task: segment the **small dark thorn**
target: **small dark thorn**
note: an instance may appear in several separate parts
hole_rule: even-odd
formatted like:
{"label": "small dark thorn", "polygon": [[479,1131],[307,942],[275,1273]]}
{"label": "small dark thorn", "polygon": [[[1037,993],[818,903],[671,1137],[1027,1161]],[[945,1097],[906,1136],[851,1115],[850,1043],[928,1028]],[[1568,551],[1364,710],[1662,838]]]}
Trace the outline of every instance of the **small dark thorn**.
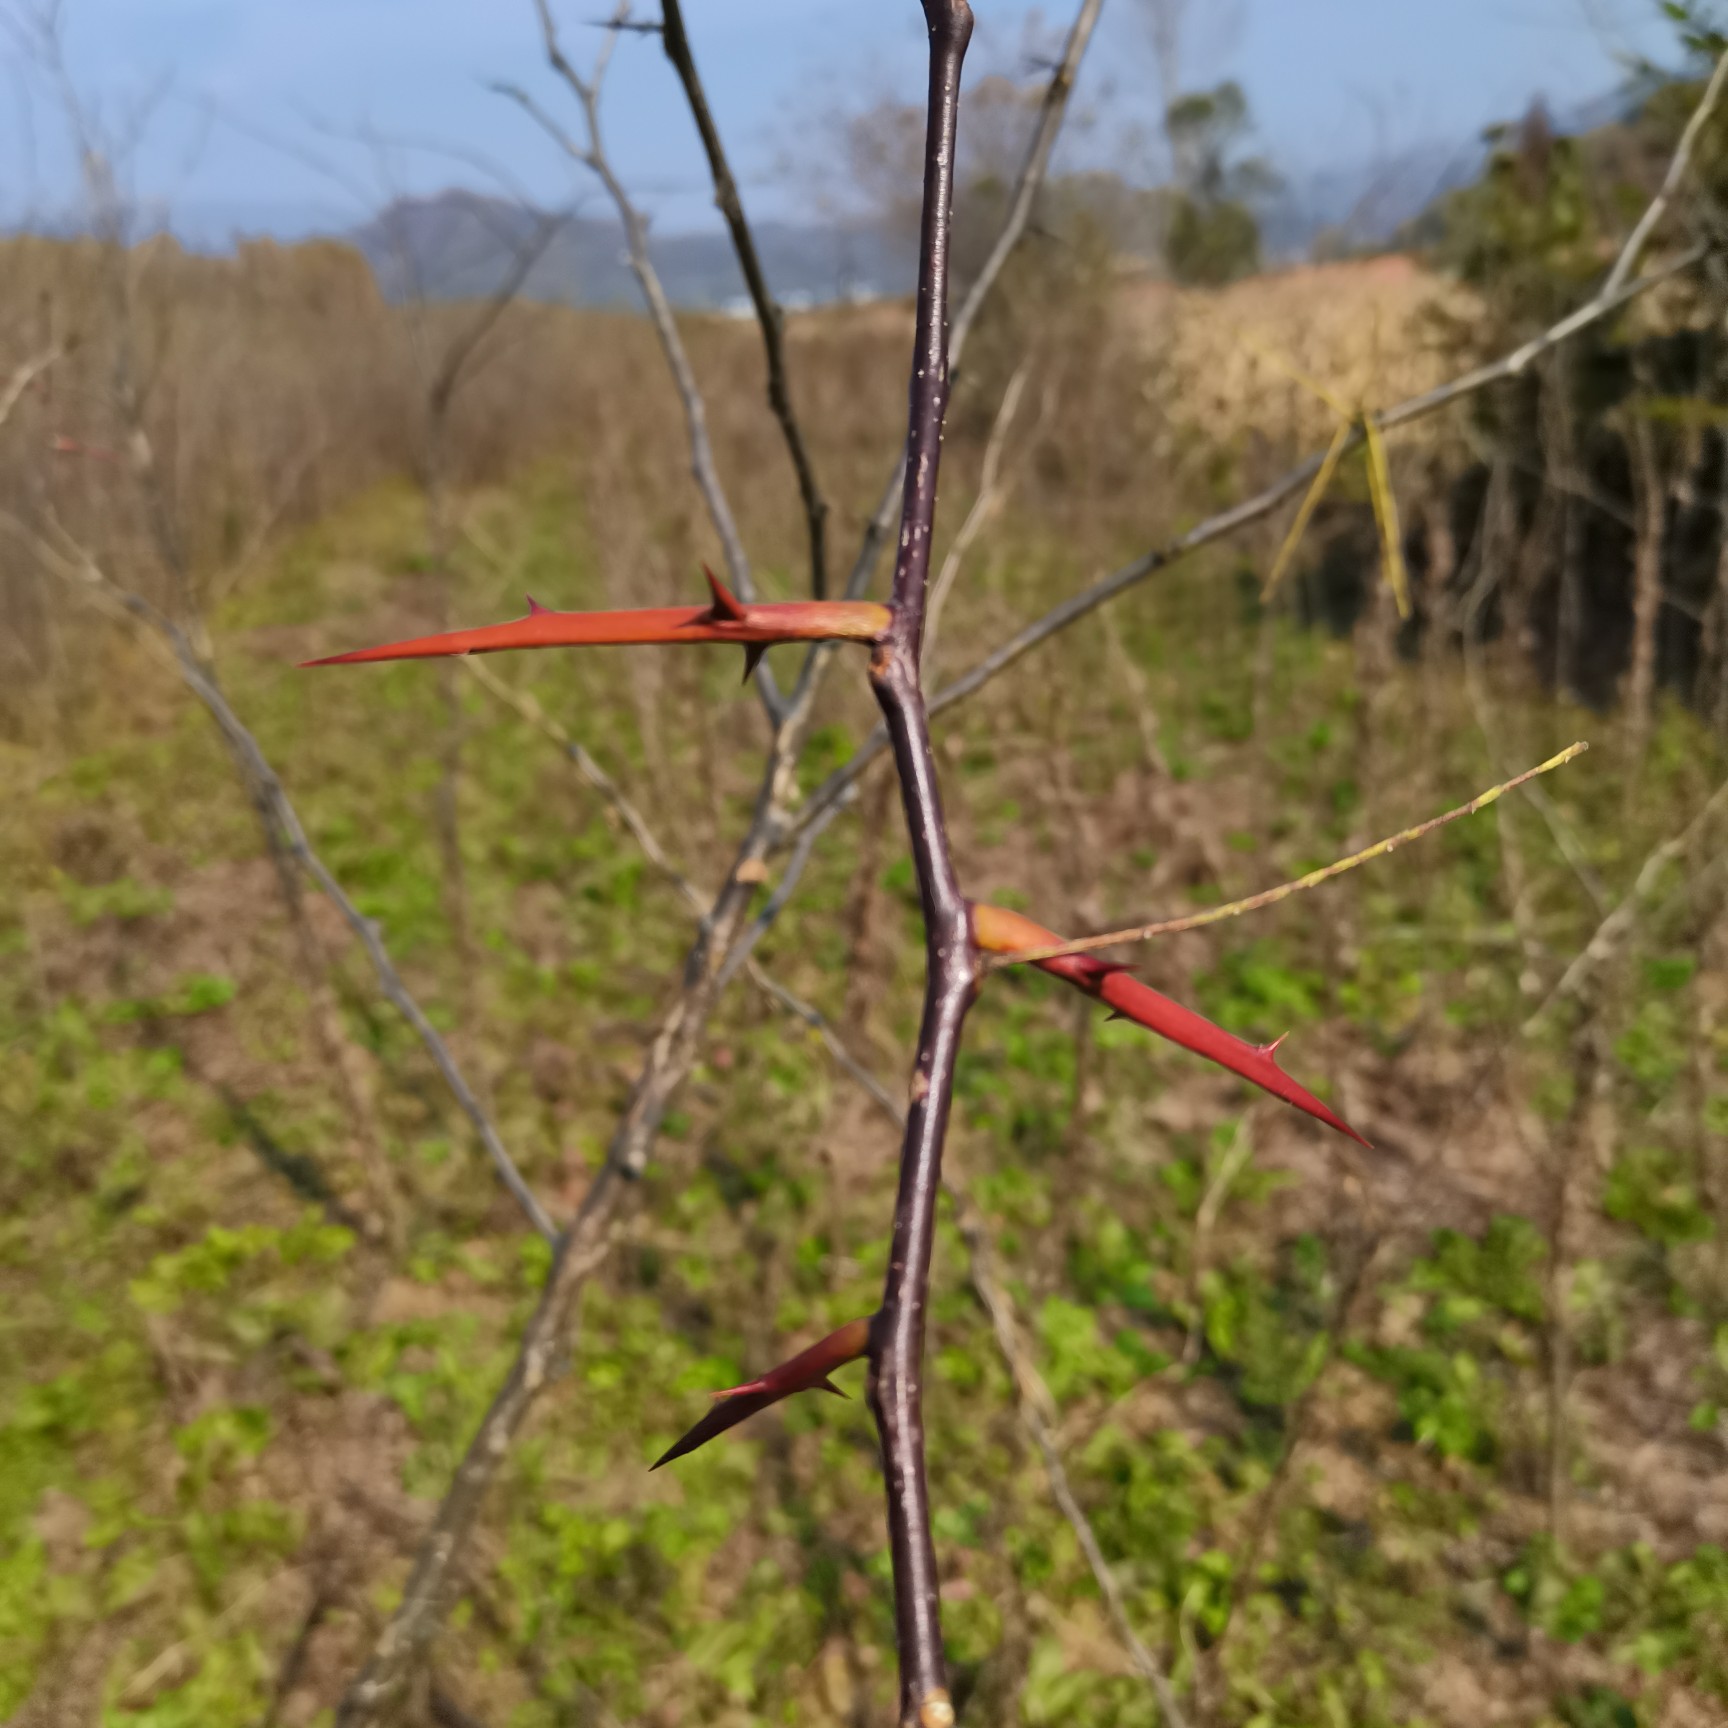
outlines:
{"label": "small dark thorn", "polygon": [[1108,977],[1130,972],[1134,969],[1126,963],[1104,961],[1094,961],[1095,977],[1100,980]]}
{"label": "small dark thorn", "polygon": [[767,650],[765,644],[751,644],[745,646],[745,660],[743,684],[749,683]]}
{"label": "small dark thorn", "polygon": [[745,609],[736,597],[708,566],[703,565],[704,574],[710,589],[713,601],[711,615],[714,621],[741,623],[746,619]]}
{"label": "small dark thorn", "polygon": [[530,617],[544,614],[551,611],[539,603],[532,595],[527,595],[527,601]]}
{"label": "small dark thorn", "polygon": [[1107,1016],[1107,1022],[1114,1021],[1126,1021],[1129,1017],[1119,1011],[1112,1010]]}
{"label": "small dark thorn", "polygon": [[843,1389],[833,1383],[831,1379],[826,1378],[816,1383],[816,1387],[844,1399],[849,1396]]}

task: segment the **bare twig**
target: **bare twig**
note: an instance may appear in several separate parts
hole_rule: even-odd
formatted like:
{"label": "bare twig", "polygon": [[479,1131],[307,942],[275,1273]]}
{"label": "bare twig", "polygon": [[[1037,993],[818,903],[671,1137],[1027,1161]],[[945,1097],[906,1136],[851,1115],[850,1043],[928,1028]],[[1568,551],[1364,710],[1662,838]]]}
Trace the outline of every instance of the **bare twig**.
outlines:
{"label": "bare twig", "polygon": [[44,373],[62,357],[64,350],[56,344],[21,362],[0,387],[0,428],[4,427],[18,402],[36,379]]}
{"label": "bare twig", "polygon": [[528,277],[567,218],[561,211],[541,216],[526,239],[515,248],[504,276],[446,349],[428,382],[428,399],[434,418],[441,421],[464,377],[469,363],[482,343],[516,301]]}
{"label": "bare twig", "polygon": [[810,825],[799,839],[769,899],[736,939],[719,971],[718,983],[722,989],[735,977],[741,966],[750,960],[755,948],[777,919],[794,892],[813,851],[813,840],[819,838],[827,822]]}
{"label": "bare twig", "polygon": [[1592,974],[1618,950],[1646,903],[1652,897],[1667,867],[1687,851],[1718,813],[1728,808],[1728,782],[1723,782],[1684,830],[1655,847],[1646,857],[1629,891],[1603,921],[1542,1002],[1524,1022],[1521,1030],[1526,1037],[1534,1033],[1562,1000],[1577,994]]}
{"label": "bare twig", "polygon": [[904,1129],[904,1112],[891,1093],[867,1066],[853,1054],[819,1010],[795,995],[752,960],[750,967],[751,980],[788,1014],[799,1019],[816,1032],[833,1060],[899,1128]]}
{"label": "bare twig", "polygon": [[1602,294],[1612,294],[1618,291],[1630,277],[1650,237],[1660,222],[1687,172],[1697,140],[1719,102],[1724,85],[1728,80],[1728,51],[1720,56],[1698,104],[1690,118],[1668,167],[1661,186],[1630,235],[1603,285]]}
{"label": "bare twig", "polygon": [[[928,699],[932,717],[964,702],[1025,656],[1082,618],[1195,551],[1263,519],[1311,484],[1326,457],[1320,452],[1255,495],[1207,519],[1174,540],[1141,556],[1050,609]],[[1381,413],[1377,418],[1383,432],[1422,419],[1492,385],[1521,375],[1541,355],[1647,292],[1685,272],[1709,254],[1710,248],[1697,245],[1660,269],[1596,298],[1546,331],[1500,359]],[[849,787],[888,744],[887,732],[878,726],[845,764],[833,771],[811,797],[800,815],[799,824],[815,819],[828,802]]]}
{"label": "bare twig", "polygon": [[[1031,138],[1015,182],[1004,223],[982,268],[968,289],[951,325],[949,343],[950,388],[959,370],[969,334],[1027,226],[1047,176],[1049,161],[1078,72],[1102,9],[1103,0],[1082,0],[1058,61],[1051,71]],[[868,522],[846,589],[849,598],[861,595],[869,585],[882,546],[892,524],[903,481],[905,454],[903,450],[877,507]]]}
{"label": "bare twig", "polygon": [[1266,1485],[1261,1492],[1242,1539],[1232,1557],[1230,1590],[1223,1623],[1207,1653],[1207,1666],[1214,1678],[1222,1678],[1224,1651],[1244,1603],[1255,1584],[1261,1560],[1296,1463],[1308,1439],[1321,1383],[1354,1325],[1357,1310],[1372,1285],[1371,1276],[1387,1240],[1370,1207],[1369,1233],[1346,1275],[1333,1312],[1321,1336],[1321,1354],[1286,1418],[1284,1443]]}
{"label": "bare twig", "polygon": [[1406,843],[1419,840],[1447,825],[1490,806],[1508,792],[1575,759],[1589,747],[1579,741],[1543,763],[1488,790],[1459,807],[1379,841],[1355,854],[1253,895],[1191,915],[1099,934],[1052,946],[990,957],[985,964],[988,969],[1085,953],[1113,945],[1139,942],[1200,929],[1271,906],[1387,855]]}
{"label": "bare twig", "polygon": [[948,1184],[958,1227],[968,1247],[970,1280],[992,1324],[1000,1352],[1010,1370],[1019,1416],[1043,1463],[1052,1495],[1072,1528],[1106,1606],[1106,1610],[1136,1672],[1152,1692],[1167,1728],[1186,1728],[1185,1719],[1166,1674],[1134,1630],[1122,1591],[1088,1518],[1073,1492],[1053,1430],[1055,1404],[1023,1342],[1010,1298],[995,1275],[991,1245],[980,1217],[962,1192]]}
{"label": "bare twig", "polygon": [[[548,0],[534,0],[547,61],[573,94],[583,118],[587,143],[578,143],[521,88],[503,83],[495,87],[527,112],[569,156],[597,177],[614,206],[624,231],[627,260],[640,289],[682,404],[688,436],[691,471],[720,543],[730,585],[747,602],[754,598],[755,588],[749,562],[716,464],[702,395],[667,295],[649,252],[647,223],[614,171],[604,145],[599,100],[607,62],[618,37],[616,28],[608,31],[593,70],[585,79],[564,53]],[[771,669],[764,658],[755,669],[756,684],[771,719],[778,721],[783,703]],[[614,27],[628,22],[628,0],[614,13]]]}
{"label": "bare twig", "polygon": [[967,290],[950,328],[950,374],[959,369],[970,332],[996,281],[1025,232],[1048,173],[1049,162],[1081,64],[1102,9],[1103,0],[1082,0],[1045,88],[1038,116],[1017,175],[1004,222],[985,262]]}
{"label": "bare twig", "polygon": [[367,952],[384,994],[409,1022],[487,1150],[500,1177],[536,1231],[551,1240],[557,1233],[504,1145],[498,1131],[455,1062],[443,1040],[395,968],[376,923],[360,912],[316,850],[272,765],[232,707],[213,674],[179,625],[139,596],[116,586],[86,550],[67,538],[59,549],[38,539],[36,543],[46,565],[146,631],[166,653],[183,682],[204,705],[267,807],[283,846],[330,899]]}
{"label": "bare twig", "polygon": [[947,550],[938,577],[932,586],[925,629],[925,664],[933,664],[943,609],[948,595],[977,536],[1001,506],[1003,496],[1001,482],[1002,455],[1009,431],[1012,427],[1031,364],[1023,361],[1005,389],[989,434],[982,459],[978,489],[974,502]]}
{"label": "bare twig", "polygon": [[[652,864],[664,875],[700,922],[706,924],[715,898],[692,881],[674,861],[634,803],[586,749],[528,693],[506,684],[480,659],[466,656],[460,663],[488,690],[530,725],[554,742],[587,782],[607,801]],[[885,1088],[847,1049],[823,1014],[772,977],[755,958],[752,950],[790,897],[811,850],[801,843],[783,874],[773,897],[729,950],[719,981],[722,987],[743,967],[754,985],[777,1005],[818,1033],[833,1059],[903,1126],[903,1118]],[[818,828],[806,832],[818,837]]]}
{"label": "bare twig", "polygon": [[794,469],[805,514],[810,548],[812,594],[825,599],[828,585],[826,527],[828,511],[792,404],[786,366],[783,311],[770,290],[695,62],[679,0],[662,0],[663,44],[683,86],[708,159],[717,204],[727,224],[761,331],[766,358],[768,399],[783,436]]}

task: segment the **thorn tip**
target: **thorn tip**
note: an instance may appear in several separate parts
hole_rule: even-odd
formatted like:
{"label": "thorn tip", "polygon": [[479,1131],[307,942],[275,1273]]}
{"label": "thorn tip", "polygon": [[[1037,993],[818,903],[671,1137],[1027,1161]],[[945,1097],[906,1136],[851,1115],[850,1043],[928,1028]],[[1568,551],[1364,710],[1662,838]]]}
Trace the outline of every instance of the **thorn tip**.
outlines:
{"label": "thorn tip", "polygon": [[745,621],[745,608],[725,584],[719,579],[708,565],[704,564],[703,570],[712,598],[711,618],[715,622],[741,623]]}

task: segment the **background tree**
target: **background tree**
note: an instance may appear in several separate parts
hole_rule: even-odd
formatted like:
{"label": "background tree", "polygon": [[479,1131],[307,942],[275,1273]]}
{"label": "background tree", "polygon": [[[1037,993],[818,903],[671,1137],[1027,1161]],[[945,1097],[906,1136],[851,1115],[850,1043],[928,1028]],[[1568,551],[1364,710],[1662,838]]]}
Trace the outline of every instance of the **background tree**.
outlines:
{"label": "background tree", "polygon": [[1179,281],[1216,286],[1252,273],[1259,265],[1259,227],[1252,205],[1278,187],[1278,178],[1265,158],[1243,154],[1251,129],[1247,100],[1238,84],[1227,80],[1214,88],[1183,94],[1170,105],[1166,123],[1176,172],[1165,250],[1171,271]]}

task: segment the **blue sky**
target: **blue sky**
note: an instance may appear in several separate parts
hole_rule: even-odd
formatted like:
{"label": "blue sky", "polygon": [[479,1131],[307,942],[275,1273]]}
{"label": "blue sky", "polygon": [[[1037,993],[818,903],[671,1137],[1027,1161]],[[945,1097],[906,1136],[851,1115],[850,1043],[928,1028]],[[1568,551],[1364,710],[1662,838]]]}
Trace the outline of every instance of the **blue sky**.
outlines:
{"label": "blue sky", "polygon": [[[560,157],[485,82],[508,78],[561,105],[541,66],[531,0],[65,0],[67,55],[77,84],[112,126],[151,104],[134,177],[136,193],[195,232],[347,224],[388,193],[485,178],[461,157],[410,147],[428,141],[496,163],[545,203],[569,202],[573,181]],[[1623,50],[1672,57],[1656,0],[1233,0],[1191,0],[1189,13],[1232,22],[1192,32],[1191,82],[1237,76],[1250,94],[1264,146],[1292,176],[1439,142],[1463,144],[1540,93],[1561,111],[1611,88]],[[918,98],[922,88],[923,27],[912,0],[685,0],[699,61],[755,211],[790,216],[824,160],[821,135],[836,113],[883,97]],[[622,42],[607,91],[606,121],[615,162],[663,229],[711,222],[698,147],[668,67],[652,37]],[[1080,91],[1073,154],[1129,161],[1153,120],[1153,65],[1138,0],[1109,0]],[[61,121],[15,60],[0,93],[0,217],[65,209],[73,179]],[[1023,70],[1029,45],[1056,37],[1066,13],[1052,0],[1040,9],[1010,0],[974,0],[978,23],[969,70]],[[606,0],[554,0],[572,53],[586,58],[599,37],[581,22],[604,12]]]}

